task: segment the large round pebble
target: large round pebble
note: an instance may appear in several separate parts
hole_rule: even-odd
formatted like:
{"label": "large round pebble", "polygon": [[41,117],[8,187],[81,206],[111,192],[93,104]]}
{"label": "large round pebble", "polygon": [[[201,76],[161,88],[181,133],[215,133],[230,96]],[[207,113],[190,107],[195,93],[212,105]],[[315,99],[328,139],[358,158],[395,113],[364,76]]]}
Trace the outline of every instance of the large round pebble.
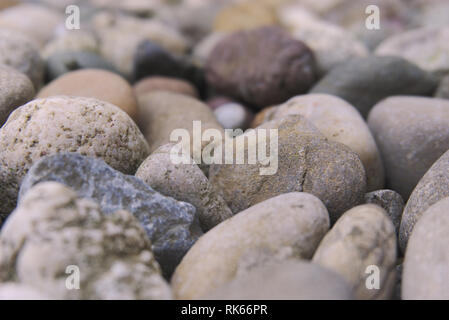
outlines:
{"label": "large round pebble", "polygon": [[432,165],[416,186],[406,204],[401,222],[399,239],[399,243],[402,250],[404,252],[407,245],[407,242],[415,224],[429,207],[440,200],[449,196],[449,149]]}
{"label": "large round pebble", "polygon": [[176,270],[172,280],[172,287],[177,298],[182,299],[197,299],[235,278],[240,273],[245,273],[256,267],[272,261],[285,260],[291,258],[310,259],[319,243],[329,227],[329,217],[326,209],[320,200],[310,194],[302,193],[290,193],[275,197],[252,207],[225,221],[202,236],[186,255]]}
{"label": "large round pebble", "polygon": [[56,79],[43,88],[38,94],[38,98],[44,98],[61,95],[86,97],[91,98],[95,98],[112,104],[120,108],[128,114],[133,119],[137,122],[138,114],[137,100],[131,86],[125,79],[114,73],[109,71],[97,69],[84,69],[70,72]]}
{"label": "large round pebble", "polygon": [[446,197],[431,206],[423,212],[422,216],[416,224],[410,237],[405,255],[402,286],[402,298],[406,300],[449,300],[449,274],[447,271],[449,268],[449,254],[448,250],[449,242],[449,198]]}
{"label": "large round pebble", "polygon": [[352,289],[346,281],[337,274],[316,264],[304,261],[296,261],[292,260],[281,263],[277,263],[270,265],[257,268],[246,274],[238,277],[232,281],[202,298],[204,299],[221,300],[348,300],[353,299]]}
{"label": "large round pebble", "polygon": [[306,92],[312,86],[316,79],[316,68],[313,53],[303,42],[293,39],[288,33],[277,27],[263,27],[253,30],[234,33],[224,39],[215,46],[209,57],[206,68],[206,76],[209,84],[221,92],[260,108],[283,102],[292,96]]}
{"label": "large round pebble", "polygon": [[[260,161],[250,165],[247,160],[249,151],[257,150],[257,141],[252,139],[244,145],[244,164],[212,164],[209,169],[209,178],[218,190],[222,190],[224,198],[235,214],[255,204],[283,193],[294,192],[308,192],[318,197],[327,207],[332,221],[336,221],[341,214],[352,207],[361,203],[366,190],[366,174],[362,163],[357,154],[344,145],[337,142],[330,141],[320,133],[316,127],[299,115],[290,116],[268,122],[259,127],[254,131],[249,130],[234,139],[244,139],[260,130],[268,130],[268,136],[271,129],[276,130],[278,148],[270,151],[270,167]],[[271,139],[267,139],[267,147],[271,144]],[[260,131],[266,135],[266,131]]]}
{"label": "large round pebble", "polygon": [[367,179],[367,190],[371,191],[383,188],[384,184],[384,170],[381,157],[374,139],[366,123],[357,110],[347,102],[335,96],[324,94],[309,94],[293,98],[273,110],[267,117],[269,119],[279,119],[292,114],[297,114],[303,116],[312,123],[330,140],[342,143],[358,154],[365,168]]}
{"label": "large round pebble", "polygon": [[387,186],[401,194],[403,198],[407,199],[421,178],[438,158],[449,149],[449,101],[441,99],[420,97],[391,97],[381,102],[374,107],[368,117],[368,124],[375,138],[384,162],[387,178]]}
{"label": "large round pebble", "polygon": [[12,68],[2,65],[0,65],[0,128],[5,123],[10,113],[15,109],[33,99],[35,94],[34,87],[32,83],[27,76],[19,72]]}
{"label": "large round pebble", "polygon": [[[313,261],[342,275],[352,285],[356,299],[389,299],[392,295],[395,283],[396,265],[396,235],[394,225],[383,209],[375,205],[363,205],[351,209],[342,216],[324,238],[314,255]],[[379,277],[379,288],[367,288],[368,278],[373,271],[368,268],[374,265],[380,273],[372,275]]]}
{"label": "large round pebble", "polygon": [[[145,159],[149,152],[147,143],[135,123],[125,113],[115,106],[92,98],[70,97],[61,96],[50,98],[34,100],[20,107],[13,112],[0,130],[0,166],[1,174],[4,178],[2,183],[9,190],[8,195],[10,196],[17,192],[20,183],[33,162],[44,156],[64,152],[77,152],[82,154],[101,158],[114,168],[125,173],[134,174],[141,162]],[[3,201],[0,211],[3,215],[9,213],[12,208],[5,208],[3,204],[14,202],[15,198],[8,201]]]}

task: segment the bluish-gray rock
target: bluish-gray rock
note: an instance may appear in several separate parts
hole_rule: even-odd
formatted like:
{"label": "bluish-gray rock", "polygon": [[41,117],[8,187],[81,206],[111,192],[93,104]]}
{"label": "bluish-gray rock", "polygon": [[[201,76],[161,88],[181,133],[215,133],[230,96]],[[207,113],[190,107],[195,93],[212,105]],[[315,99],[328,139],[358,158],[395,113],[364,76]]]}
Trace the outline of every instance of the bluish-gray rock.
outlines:
{"label": "bluish-gray rock", "polygon": [[79,51],[77,52],[62,52],[54,54],[49,57],[46,62],[46,76],[48,81],[54,80],[56,78],[68,72],[77,70],[82,69],[100,69],[107,70],[112,72],[119,73],[112,64],[104,59],[96,53],[85,51]]}
{"label": "bluish-gray rock", "polygon": [[128,210],[140,221],[152,243],[152,249],[166,277],[170,276],[186,252],[202,234],[195,207],[188,203],[178,201],[170,197],[166,197],[155,191],[138,178],[118,172],[99,159],[86,157],[75,153],[64,153],[45,157],[34,163],[25,177],[21,186],[19,196],[19,201],[30,188],[38,183],[46,181],[55,181],[70,187],[78,193],[80,197],[90,198],[99,203],[103,212],[111,214],[120,209]]}
{"label": "bluish-gray rock", "polygon": [[347,101],[357,108],[365,118],[373,106],[380,101],[390,96],[403,95],[432,96],[438,85],[438,79],[415,65],[400,57],[386,56],[381,57],[377,56],[370,56],[353,59],[334,68],[311,89],[310,93],[325,93],[338,96]]}
{"label": "bluish-gray rock", "polygon": [[393,190],[384,189],[382,190],[378,190],[365,194],[365,203],[370,204],[374,204],[379,206],[383,208],[391,219],[394,225],[396,230],[396,234],[399,234],[399,229],[402,215],[404,208],[404,201],[401,195]]}

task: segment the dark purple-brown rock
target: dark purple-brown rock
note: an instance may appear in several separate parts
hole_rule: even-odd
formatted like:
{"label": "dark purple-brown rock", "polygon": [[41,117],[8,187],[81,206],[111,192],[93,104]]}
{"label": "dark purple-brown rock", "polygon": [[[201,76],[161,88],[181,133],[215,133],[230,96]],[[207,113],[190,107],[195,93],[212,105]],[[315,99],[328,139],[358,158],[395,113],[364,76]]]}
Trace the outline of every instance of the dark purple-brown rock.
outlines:
{"label": "dark purple-brown rock", "polygon": [[294,39],[281,29],[276,27],[263,27],[254,30],[238,32],[227,37],[217,44],[209,57],[206,67],[206,76],[208,83],[218,91],[260,108],[283,102],[293,96],[307,92],[316,80],[316,68],[314,56],[311,50],[302,42]]}

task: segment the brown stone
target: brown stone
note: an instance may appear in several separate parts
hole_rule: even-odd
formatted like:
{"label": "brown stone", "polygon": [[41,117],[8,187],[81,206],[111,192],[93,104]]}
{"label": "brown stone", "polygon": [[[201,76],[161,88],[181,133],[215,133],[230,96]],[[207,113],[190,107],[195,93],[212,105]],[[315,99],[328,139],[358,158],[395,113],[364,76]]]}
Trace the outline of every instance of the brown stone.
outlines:
{"label": "brown stone", "polygon": [[52,96],[64,95],[71,96],[79,96],[93,98],[114,104],[127,113],[132,119],[137,120],[138,114],[137,101],[132,88],[126,80],[118,75],[108,71],[96,69],[85,69],[71,72],[70,72],[56,79],[43,88],[38,94],[38,98],[44,98]]}

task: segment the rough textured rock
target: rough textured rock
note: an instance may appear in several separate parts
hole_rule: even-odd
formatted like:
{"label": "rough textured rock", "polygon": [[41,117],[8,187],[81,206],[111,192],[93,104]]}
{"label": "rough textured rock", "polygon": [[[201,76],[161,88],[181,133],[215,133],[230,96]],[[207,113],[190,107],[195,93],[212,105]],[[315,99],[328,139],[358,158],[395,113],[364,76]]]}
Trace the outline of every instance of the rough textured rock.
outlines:
{"label": "rough textured rock", "polygon": [[53,299],[48,295],[44,294],[37,289],[26,285],[11,282],[9,283],[4,283],[0,284],[0,300],[48,300]]}
{"label": "rough textured rock", "polygon": [[116,73],[118,73],[113,65],[94,52],[82,51],[66,51],[64,52],[56,53],[48,57],[46,63],[46,76],[49,81],[53,80],[69,72],[74,71],[81,69],[102,69],[110,71]]}
{"label": "rough textured rock", "polygon": [[407,245],[407,242],[415,224],[422,215],[425,210],[440,200],[449,196],[449,150],[441,156],[424,175],[415,188],[406,204],[401,222],[399,239],[399,243],[402,250],[404,252]]}
{"label": "rough textured rock", "polygon": [[403,211],[404,209],[404,201],[400,194],[392,190],[378,190],[365,194],[365,203],[370,204],[374,204],[379,206],[383,208],[392,221],[396,231],[397,236],[398,235]]}
{"label": "rough textured rock", "polygon": [[388,187],[400,193],[404,199],[407,199],[421,178],[438,158],[449,149],[449,101],[441,99],[420,97],[391,97],[377,104],[372,110],[368,118],[368,124],[375,138],[383,159],[385,167]]}
{"label": "rough textured rock", "polygon": [[146,40],[139,44],[134,59],[134,69],[133,67],[134,80],[139,80],[149,76],[160,76],[184,79],[194,84],[201,91],[203,91],[205,86],[204,81],[204,76],[202,70],[198,68],[187,59],[183,57],[178,57],[173,55],[162,47],[153,42]]}
{"label": "rough textured rock", "polygon": [[[34,100],[20,107],[13,112],[0,130],[0,166],[3,186],[6,186],[8,197],[17,193],[21,180],[31,166],[33,162],[44,156],[64,152],[77,152],[81,154],[101,158],[115,169],[128,174],[134,174],[140,164],[147,156],[149,152],[147,143],[136,125],[128,115],[115,106],[95,99],[75,97],[73,98],[61,96],[51,98]],[[6,216],[13,208],[6,205],[14,203],[15,197],[2,201],[0,209],[0,215]]]}
{"label": "rough textured rock", "polygon": [[[88,199],[79,198],[75,192],[59,183],[47,182],[39,185],[29,191],[4,226],[0,235],[0,277],[2,281],[16,281],[35,288],[44,294],[48,294],[60,299],[167,299],[171,296],[169,287],[160,274],[160,269],[150,249],[150,242],[136,219],[126,211],[118,211],[110,215],[104,215],[96,203]],[[68,276],[66,272],[69,266],[79,267],[80,290],[67,290],[66,283]]]}
{"label": "rough textured rock", "polygon": [[190,203],[195,206],[203,230],[207,231],[228,218],[232,217],[232,213],[223,198],[215,191],[205,175],[189,156],[186,160],[191,164],[174,164],[171,158],[170,153],[175,145],[170,143],[162,146],[153,152],[141,165],[136,173],[136,177],[140,179],[157,191],[167,196]]}
{"label": "rough textured rock", "polygon": [[265,26],[276,25],[278,22],[277,16],[275,10],[262,1],[244,1],[242,2],[228,5],[219,12],[215,18],[214,25],[214,30],[219,31],[226,31],[228,32],[253,29]]}
{"label": "rough textured rock", "polygon": [[303,116],[320,130],[329,140],[339,142],[347,146],[352,150],[357,153],[364,165],[367,178],[367,190],[370,191],[376,190],[384,187],[385,174],[381,158],[375,141],[367,125],[356,109],[344,100],[334,96],[323,94],[310,94],[295,97],[274,109],[266,118],[270,119],[280,119],[291,114],[298,114]]}
{"label": "rough textured rock", "polygon": [[409,31],[392,36],[381,43],[376,50],[376,55],[393,55],[402,57],[416,64],[425,70],[441,73],[445,73],[449,72],[449,62],[448,58],[449,52],[449,27],[445,26],[440,28],[436,27],[426,27]]}
{"label": "rough textured rock", "polygon": [[36,91],[42,86],[44,79],[45,65],[37,49],[32,42],[28,38],[17,32],[5,29],[4,30],[0,28],[0,64],[4,64],[13,68],[27,75],[32,82]]}
{"label": "rough textured rock", "polygon": [[37,46],[42,47],[52,37],[57,25],[65,23],[65,16],[54,10],[44,6],[28,3],[20,3],[22,4],[5,9],[0,12],[0,29],[12,29],[20,32],[28,36]]}
{"label": "rough textured rock", "polygon": [[41,51],[43,58],[48,59],[50,56],[66,52],[82,52],[99,53],[99,43],[97,37],[93,33],[83,30],[72,30],[66,32],[50,41],[46,45]]}
{"label": "rough textured rock", "polygon": [[402,287],[402,297],[407,300],[440,299],[449,300],[449,275],[447,271],[449,267],[449,253],[447,249],[449,244],[449,198],[447,197],[430,206],[423,214],[415,226],[409,240],[405,256]]}
{"label": "rough textured rock", "polygon": [[[295,191],[311,193],[319,198],[327,207],[332,221],[336,221],[343,212],[362,202],[366,189],[366,177],[363,165],[358,156],[347,147],[340,143],[329,141],[309,122],[299,115],[291,115],[284,118],[271,121],[264,124],[256,129],[277,129],[277,150],[273,148],[266,154],[271,154],[272,161],[271,168],[276,170],[275,161],[277,159],[277,172],[261,175],[261,168],[268,168],[259,161],[254,164],[248,164],[248,152],[257,149],[255,139],[245,139],[252,134],[250,130],[237,138],[246,141],[244,148],[244,164],[212,164],[209,169],[209,180],[218,190],[222,190],[225,200],[235,214],[257,203],[281,194]],[[267,138],[268,148],[272,143],[271,139]]]}
{"label": "rough textured rock", "polygon": [[302,42],[294,39],[279,27],[263,27],[253,30],[234,33],[224,39],[215,46],[209,57],[206,68],[206,76],[208,83],[222,93],[233,97],[260,108],[283,102],[292,96],[306,92],[312,86],[316,79],[316,72],[315,61],[312,51]]}
{"label": "rough textured rock", "polygon": [[0,128],[5,123],[10,113],[15,109],[33,99],[35,93],[33,84],[27,76],[10,67],[0,64]]}
{"label": "rough textured rock", "polygon": [[99,204],[103,212],[109,214],[119,210],[125,210],[133,214],[139,221],[145,230],[152,243],[152,249],[166,276],[170,275],[183,256],[201,234],[197,215],[194,207],[187,203],[177,201],[171,198],[162,196],[140,180],[132,176],[125,175],[111,168],[99,159],[85,157],[72,153],[45,157],[34,163],[21,185],[19,202],[34,185],[46,181],[55,181],[71,187],[82,197],[91,198]]}
{"label": "rough textured rock", "polygon": [[440,82],[440,83],[434,96],[438,98],[449,99],[449,76],[445,76]]}
{"label": "rough textured rock", "polygon": [[381,100],[390,96],[397,95],[422,95],[420,96],[432,95],[438,84],[437,78],[419,68],[415,65],[400,57],[385,57],[369,56],[367,57],[353,59],[334,68],[311,89],[310,93],[325,93],[338,96],[342,98],[350,103],[359,110],[362,115],[366,117],[373,106]]}
{"label": "rough textured rock", "polygon": [[213,111],[216,117],[218,122],[226,129],[239,129],[246,130],[249,126],[250,122],[252,119],[252,115],[251,111],[244,106],[238,103],[228,103],[220,106]]}
{"label": "rough textured rock", "polygon": [[[193,121],[201,121],[202,132],[208,129],[215,129],[222,130],[222,128],[216,120],[214,115],[208,106],[193,98],[184,95],[168,92],[153,92],[138,97],[138,101],[140,118],[139,123],[149,143],[151,153],[159,147],[170,142],[170,136],[175,129],[185,129],[189,131],[191,137],[193,137]],[[178,116],[182,114],[182,117]]]}
{"label": "rough textured rock", "polygon": [[310,194],[302,193],[290,193],[278,196],[254,206],[223,222],[201,237],[189,251],[175,271],[172,280],[172,287],[177,298],[182,299],[196,299],[204,296],[213,290],[256,267],[275,261],[284,260],[291,258],[310,259],[319,243],[329,228],[329,217],[326,209],[320,200]]}
{"label": "rough textured rock", "polygon": [[[321,242],[313,257],[313,261],[341,275],[352,285],[356,299],[390,299],[395,285],[396,265],[396,239],[395,228],[383,209],[375,205],[362,205],[347,211],[337,222]],[[368,267],[374,265],[379,268],[380,285],[379,289],[368,289],[365,284],[371,272],[366,272]]]}
{"label": "rough textured rock", "polygon": [[98,99],[112,104],[120,108],[128,114],[133,120],[138,120],[138,112],[137,101],[132,88],[126,80],[118,75],[110,71],[95,69],[85,69],[70,72],[56,79],[44,87],[38,94],[38,98],[45,98],[59,95],[78,96]]}
{"label": "rough textured rock", "polygon": [[272,106],[263,109],[255,115],[255,116],[251,124],[251,128],[255,128],[261,125],[266,122],[271,120],[271,117],[273,113],[274,113],[278,106]]}
{"label": "rough textured rock", "polygon": [[165,91],[182,94],[196,98],[199,96],[196,88],[188,82],[184,80],[174,78],[157,76],[154,76],[145,78],[134,84],[134,91],[136,95],[142,95],[146,93],[157,91]]}
{"label": "rough textured rock", "polygon": [[353,299],[352,290],[348,283],[341,277],[337,274],[316,264],[304,261],[291,261],[275,264],[254,269],[248,274],[239,277],[209,294],[203,297],[204,299],[221,300],[349,300]]}

